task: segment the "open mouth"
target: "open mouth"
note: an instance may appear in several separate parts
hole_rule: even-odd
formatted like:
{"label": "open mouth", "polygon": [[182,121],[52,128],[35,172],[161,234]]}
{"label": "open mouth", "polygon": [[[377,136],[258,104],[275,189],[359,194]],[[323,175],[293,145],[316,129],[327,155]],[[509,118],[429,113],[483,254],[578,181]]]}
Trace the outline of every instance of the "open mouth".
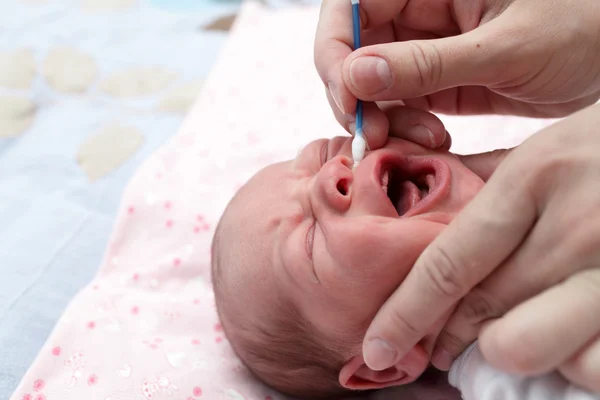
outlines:
{"label": "open mouth", "polygon": [[434,166],[425,164],[409,167],[408,165],[391,163],[382,164],[380,179],[381,187],[399,216],[404,216],[408,213],[413,214],[428,197],[435,191],[436,185],[436,171]]}

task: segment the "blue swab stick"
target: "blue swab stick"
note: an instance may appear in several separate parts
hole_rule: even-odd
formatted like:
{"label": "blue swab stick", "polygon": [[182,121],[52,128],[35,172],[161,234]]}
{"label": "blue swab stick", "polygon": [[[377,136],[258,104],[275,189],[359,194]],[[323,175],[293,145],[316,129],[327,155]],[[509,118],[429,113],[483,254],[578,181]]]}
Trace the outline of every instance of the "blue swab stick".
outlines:
{"label": "blue swab stick", "polygon": [[[363,104],[361,100],[358,99],[356,109],[356,124],[355,135],[352,144],[352,154],[354,163],[354,167],[356,167],[364,157],[367,144],[363,132]],[[360,38],[361,30],[360,14],[359,9],[359,0],[351,0],[352,6],[353,25],[354,47],[355,50],[361,48],[361,42]]]}

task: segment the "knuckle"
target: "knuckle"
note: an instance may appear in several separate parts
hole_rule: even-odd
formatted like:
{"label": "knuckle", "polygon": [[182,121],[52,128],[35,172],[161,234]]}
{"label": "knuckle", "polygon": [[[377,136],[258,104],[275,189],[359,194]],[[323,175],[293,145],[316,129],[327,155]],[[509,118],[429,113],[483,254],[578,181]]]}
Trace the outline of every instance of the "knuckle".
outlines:
{"label": "knuckle", "polygon": [[[572,273],[580,270],[598,266],[600,262],[600,215],[596,211],[600,206],[600,196],[596,195],[586,187],[582,193],[580,188],[569,189],[568,181],[563,181],[562,187],[550,198],[541,218],[540,226],[545,228],[539,231],[544,235],[538,243],[549,249],[552,256],[561,258],[568,262],[563,269]],[[568,203],[575,201],[578,207],[569,207]],[[568,235],[563,234],[568,231]]]}
{"label": "knuckle", "polygon": [[456,262],[454,258],[442,246],[432,247],[428,257],[428,263],[422,270],[425,275],[426,281],[430,283],[432,289],[443,297],[455,299],[462,297],[467,289],[465,286],[465,282],[461,277],[461,265]]}
{"label": "knuckle", "polygon": [[450,351],[453,354],[458,354],[461,352],[473,342],[464,340],[459,336],[447,330],[443,330],[440,334],[437,340],[437,344],[443,348]]}
{"label": "knuckle", "polygon": [[411,56],[422,87],[437,87],[442,75],[442,58],[438,50],[435,45],[424,41],[415,41],[410,42]]}
{"label": "knuckle", "polygon": [[564,174],[567,171],[571,170],[575,165],[574,165],[577,161],[569,157],[565,157],[559,149],[550,148],[546,154],[541,160],[537,162],[538,167],[533,170],[535,172],[532,178],[536,182],[544,187],[554,183],[556,179],[560,179]]}
{"label": "knuckle", "polygon": [[559,135],[548,132],[549,136],[548,140],[532,140],[524,150],[521,159],[522,164],[527,164],[528,168],[522,169],[522,176],[525,180],[524,184],[532,188],[533,193],[539,193],[542,199],[546,197],[558,188],[562,188],[578,181],[573,179],[574,176],[585,174],[587,169],[586,162],[582,157],[572,151],[573,146],[566,142],[569,138],[564,135]]}
{"label": "knuckle", "polygon": [[538,141],[532,141],[515,150],[510,164],[504,162],[503,177],[503,182],[509,197],[522,197],[538,207],[544,207],[557,193],[557,189],[562,190],[573,181],[573,169],[578,161],[574,159],[553,143],[545,143]]}
{"label": "knuckle", "polygon": [[[577,210],[573,210],[574,215],[569,223],[573,228],[568,238],[563,242],[563,246],[569,249],[568,251],[581,267],[589,267],[590,262],[596,263],[600,262],[600,216],[588,207],[581,207]],[[593,209],[597,209],[600,204],[593,205]]]}
{"label": "knuckle", "polygon": [[496,318],[501,316],[504,311],[500,305],[486,292],[479,288],[475,288],[464,297],[457,312],[462,318],[472,323],[479,323],[491,318]]}
{"label": "knuckle", "polygon": [[404,338],[411,337],[418,337],[421,333],[417,326],[411,322],[400,312],[395,308],[391,308],[389,316],[390,317],[395,334],[399,336]]}

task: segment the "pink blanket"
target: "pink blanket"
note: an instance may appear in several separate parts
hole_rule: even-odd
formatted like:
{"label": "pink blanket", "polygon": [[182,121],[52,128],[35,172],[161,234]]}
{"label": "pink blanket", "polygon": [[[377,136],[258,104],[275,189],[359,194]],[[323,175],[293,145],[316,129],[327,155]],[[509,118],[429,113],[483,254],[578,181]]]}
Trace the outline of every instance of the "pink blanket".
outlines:
{"label": "pink blanket", "polygon": [[[284,398],[254,381],[234,356],[219,326],[211,291],[209,249],[212,230],[229,198],[244,181],[265,164],[295,156],[297,150],[313,138],[343,134],[328,109],[322,85],[312,65],[312,41],[318,13],[314,8],[283,11],[268,11],[256,4],[246,4],[232,36],[193,110],[176,137],[141,167],[127,188],[105,258],[95,279],[74,298],[11,400],[69,400],[82,399],[111,400],[280,399]],[[455,138],[456,151],[469,152],[513,145],[548,122],[484,117],[464,119],[444,118]],[[447,399],[456,397],[430,383],[376,395],[379,400],[401,395],[403,399]]]}

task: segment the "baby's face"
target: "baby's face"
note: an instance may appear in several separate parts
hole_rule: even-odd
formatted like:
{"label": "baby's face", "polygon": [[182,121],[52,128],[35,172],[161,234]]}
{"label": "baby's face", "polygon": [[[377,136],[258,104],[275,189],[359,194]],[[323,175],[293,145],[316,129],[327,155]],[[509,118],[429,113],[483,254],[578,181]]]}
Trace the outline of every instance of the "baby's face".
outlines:
{"label": "baby's face", "polygon": [[[352,170],[351,139],[338,137],[332,140],[318,140],[305,147],[295,160],[269,166],[257,174],[240,192],[237,206],[231,216],[241,237],[251,242],[243,252],[249,259],[235,276],[248,297],[249,313],[255,308],[264,310],[280,296],[286,296],[296,303],[303,316],[325,335],[356,334],[358,340],[382,304],[403,281],[421,252],[483,186],[483,182],[453,155],[445,151],[435,152],[404,140],[390,139],[383,149],[369,152],[362,162]],[[432,332],[423,347],[430,348],[438,332]],[[248,281],[253,282],[254,288],[248,289]]]}

